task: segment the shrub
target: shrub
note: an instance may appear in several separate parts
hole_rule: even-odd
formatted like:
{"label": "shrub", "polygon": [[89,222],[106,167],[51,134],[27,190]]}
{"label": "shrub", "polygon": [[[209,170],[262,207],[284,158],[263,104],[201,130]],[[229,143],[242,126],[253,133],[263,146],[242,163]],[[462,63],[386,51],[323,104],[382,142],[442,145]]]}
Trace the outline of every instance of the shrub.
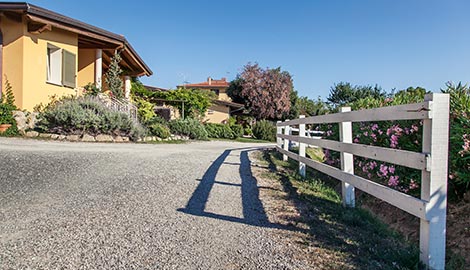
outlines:
{"label": "shrub", "polygon": [[242,125],[236,124],[231,125],[230,127],[233,132],[235,138],[242,137],[244,133],[244,130]]}
{"label": "shrub", "polygon": [[265,120],[260,120],[254,124],[252,128],[253,136],[257,139],[269,141],[276,141],[276,127],[272,122]]}
{"label": "shrub", "polygon": [[196,119],[190,118],[186,118],[188,119],[178,119],[170,121],[169,122],[169,126],[171,133],[180,135],[187,136],[192,139],[205,140],[207,140],[208,136],[208,134],[203,125]]}
{"label": "shrub", "polygon": [[[395,121],[365,122],[353,123],[353,139],[354,143],[420,152],[422,148],[421,140],[422,134],[422,122],[419,120],[408,120],[404,121]],[[356,174],[409,194],[418,195],[420,190],[421,175],[420,171],[388,163],[360,157],[359,156],[354,159],[355,170]],[[400,91],[390,98],[385,98],[381,97],[377,98],[369,97],[357,100],[349,105],[355,110],[366,109],[404,104],[415,103],[424,100],[425,89],[419,88],[410,88]],[[339,131],[338,124],[327,124],[320,128],[325,131],[324,138],[331,140],[339,140]],[[340,164],[339,152],[324,150],[325,162],[330,165],[335,166],[339,168]]]}
{"label": "shrub", "polygon": [[150,133],[151,134],[160,138],[165,139],[169,137],[171,135],[169,127],[160,123],[154,123],[150,125],[149,124],[148,129]]}
{"label": "shrub", "polygon": [[144,128],[132,121],[127,114],[110,110],[100,103],[85,97],[76,99],[70,98],[64,98],[54,102],[54,104],[46,106],[39,116],[39,122],[38,126],[45,131],[62,134],[82,134],[86,133],[94,135],[101,134],[128,136],[135,140],[142,136],[144,132]]}
{"label": "shrub", "polygon": [[13,111],[17,109],[14,104],[15,100],[13,93],[12,88],[8,80],[6,80],[5,95],[0,98],[0,124],[9,124],[12,126],[0,135],[5,136],[13,136],[18,135],[17,123],[13,116]]}
{"label": "shrub", "polygon": [[244,135],[251,136],[253,136],[253,132],[251,128],[250,127],[246,127],[244,130]]}
{"label": "shrub", "polygon": [[[469,191],[470,185],[470,90],[467,86],[459,84],[455,85],[448,83],[442,92],[450,94],[450,125],[449,148],[449,194],[455,198],[462,197],[464,193]],[[355,143],[419,152],[422,150],[422,120],[408,120],[406,121],[384,121],[375,123],[369,122],[353,123],[353,139]],[[359,175],[366,177],[403,192],[415,195],[420,195],[421,175],[420,171],[360,157],[355,157],[355,172]],[[413,103],[419,102],[424,100],[425,89],[419,88],[409,88],[400,92],[389,98],[380,98],[376,99],[369,97],[350,104],[353,110]],[[321,126],[320,128],[325,131],[325,139],[339,140],[338,124]],[[325,162],[331,165],[339,167],[340,162],[339,153],[325,150]]]}
{"label": "shrub", "polygon": [[0,134],[0,135],[5,136],[13,136],[18,135],[18,132],[16,120],[13,117],[12,111],[16,109],[14,106],[8,105],[10,104],[0,102],[0,124],[9,124],[12,126],[9,128],[4,132]]}
{"label": "shrub", "polygon": [[446,89],[441,91],[450,95],[450,109],[449,160],[449,189],[455,193],[459,197],[470,190],[470,89],[467,85],[447,83]]}
{"label": "shrub", "polygon": [[229,125],[225,124],[210,123],[206,123],[204,126],[208,134],[208,137],[213,138],[217,138],[232,139],[236,138],[236,137]]}
{"label": "shrub", "polygon": [[149,102],[144,99],[136,97],[135,96],[134,101],[138,109],[138,114],[139,118],[142,123],[146,123],[156,116],[156,114],[154,110],[155,105],[153,103]]}
{"label": "shrub", "polygon": [[101,93],[101,89],[93,83],[89,83],[83,87],[84,89],[84,95],[87,96],[97,96]]}

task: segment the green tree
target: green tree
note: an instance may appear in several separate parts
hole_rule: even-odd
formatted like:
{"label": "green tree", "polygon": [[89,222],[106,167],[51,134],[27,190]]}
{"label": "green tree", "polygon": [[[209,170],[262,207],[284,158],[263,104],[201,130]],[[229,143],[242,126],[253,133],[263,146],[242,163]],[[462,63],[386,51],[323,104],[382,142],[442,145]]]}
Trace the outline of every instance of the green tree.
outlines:
{"label": "green tree", "polygon": [[239,75],[237,75],[237,77],[233,80],[230,82],[229,86],[226,91],[227,95],[231,98],[233,102],[239,103],[241,104],[245,104],[246,100],[241,94],[242,90],[242,84],[243,80],[241,79]]}
{"label": "green tree", "polygon": [[345,105],[356,101],[362,99],[369,97],[376,99],[382,98],[386,97],[386,93],[381,87],[377,85],[373,86],[354,86],[349,83],[340,82],[331,87],[329,95],[327,99],[328,102],[335,107]]}
{"label": "green tree", "polygon": [[121,78],[121,75],[123,71],[120,66],[119,63],[120,63],[122,59],[119,52],[116,52],[112,58],[111,59],[109,68],[107,72],[106,71],[106,76],[105,80],[107,85],[113,96],[114,97],[118,99],[122,99],[124,97],[123,90],[123,82]]}

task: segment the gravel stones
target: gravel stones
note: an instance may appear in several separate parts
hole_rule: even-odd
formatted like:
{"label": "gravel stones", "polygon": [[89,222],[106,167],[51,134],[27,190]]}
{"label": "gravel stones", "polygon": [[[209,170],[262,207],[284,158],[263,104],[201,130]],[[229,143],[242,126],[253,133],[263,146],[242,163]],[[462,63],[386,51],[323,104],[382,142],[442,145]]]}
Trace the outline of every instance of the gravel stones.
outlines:
{"label": "gravel stones", "polygon": [[0,268],[9,269],[313,269],[292,258],[291,250],[273,237],[272,231],[278,230],[268,222],[257,195],[256,181],[251,177],[248,155],[249,148],[264,146],[229,142],[197,142],[181,145],[159,144],[94,144],[0,138],[0,197]]}

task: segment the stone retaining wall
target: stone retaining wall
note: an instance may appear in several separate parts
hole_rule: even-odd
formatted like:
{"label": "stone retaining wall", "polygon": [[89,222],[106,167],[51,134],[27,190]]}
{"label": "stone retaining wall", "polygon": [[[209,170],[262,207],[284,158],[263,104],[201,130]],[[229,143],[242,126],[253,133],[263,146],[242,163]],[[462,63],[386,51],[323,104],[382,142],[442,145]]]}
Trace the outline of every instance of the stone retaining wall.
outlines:
{"label": "stone retaining wall", "polygon": [[[132,142],[129,137],[121,136],[114,136],[103,134],[98,135],[94,136],[88,134],[80,135],[64,135],[48,133],[40,133],[36,131],[27,131],[24,135],[25,137],[34,138],[39,138],[55,140],[63,141],[80,142],[108,142],[123,143]],[[136,142],[168,141],[177,140],[189,140],[189,138],[185,136],[171,135],[171,137],[164,139],[154,136],[148,136],[140,139]]]}

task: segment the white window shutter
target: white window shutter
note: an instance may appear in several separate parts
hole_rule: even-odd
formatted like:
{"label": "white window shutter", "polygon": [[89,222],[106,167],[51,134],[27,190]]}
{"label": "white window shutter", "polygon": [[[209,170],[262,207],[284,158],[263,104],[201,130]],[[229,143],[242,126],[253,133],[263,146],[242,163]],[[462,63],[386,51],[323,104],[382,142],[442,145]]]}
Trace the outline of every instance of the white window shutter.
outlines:
{"label": "white window shutter", "polygon": [[75,88],[76,86],[76,55],[68,51],[64,50],[62,50],[62,84],[67,87]]}

